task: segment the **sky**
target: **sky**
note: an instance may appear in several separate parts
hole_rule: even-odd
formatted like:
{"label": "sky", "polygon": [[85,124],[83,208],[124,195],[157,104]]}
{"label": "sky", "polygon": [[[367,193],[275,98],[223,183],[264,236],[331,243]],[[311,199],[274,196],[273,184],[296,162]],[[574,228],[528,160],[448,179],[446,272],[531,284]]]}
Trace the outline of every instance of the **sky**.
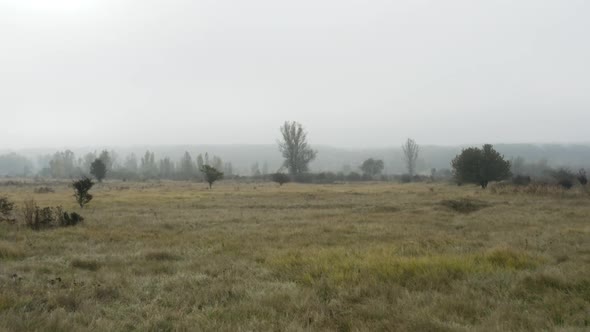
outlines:
{"label": "sky", "polygon": [[185,144],[275,144],[283,121],[298,121],[305,126],[311,144],[358,148],[398,146],[409,136],[422,144],[449,145],[471,143],[590,143],[590,2],[584,0],[394,1],[309,0],[287,1],[265,0],[0,0],[0,148],[160,145]]}

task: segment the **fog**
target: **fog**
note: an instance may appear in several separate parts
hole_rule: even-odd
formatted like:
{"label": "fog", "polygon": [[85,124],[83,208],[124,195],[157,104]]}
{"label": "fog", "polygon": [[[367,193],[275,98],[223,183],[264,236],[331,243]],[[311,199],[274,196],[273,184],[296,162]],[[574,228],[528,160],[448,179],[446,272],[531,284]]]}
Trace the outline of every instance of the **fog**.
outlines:
{"label": "fog", "polygon": [[274,144],[279,136],[278,128],[286,119],[301,122],[308,131],[310,144],[354,148],[398,147],[407,136],[422,144],[451,145],[472,143],[587,142],[590,116],[590,42],[590,2],[584,1],[342,1],[251,1],[39,0],[0,0],[0,150],[45,147],[117,146],[189,144]]}

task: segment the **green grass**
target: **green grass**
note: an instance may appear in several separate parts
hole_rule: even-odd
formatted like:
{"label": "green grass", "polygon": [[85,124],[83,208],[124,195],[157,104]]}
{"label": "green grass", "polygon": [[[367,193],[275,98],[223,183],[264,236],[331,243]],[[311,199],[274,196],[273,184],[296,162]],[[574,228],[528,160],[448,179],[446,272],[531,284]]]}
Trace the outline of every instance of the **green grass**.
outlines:
{"label": "green grass", "polygon": [[377,330],[430,331],[478,331],[590,330],[590,204],[590,196],[579,190],[567,192],[484,191],[476,187],[427,184],[284,185],[223,183],[208,191],[205,184],[177,183],[130,183],[106,182],[92,191],[96,198],[83,210],[77,209],[67,184],[50,184],[55,193],[37,195],[33,190],[40,185],[0,186],[0,196],[7,196],[19,205],[32,196],[40,206],[62,205],[66,210],[81,212],[86,221],[75,227],[33,231],[19,225],[0,223],[0,331],[116,331],[120,330],[163,331],[219,330],[226,331],[373,331]]}

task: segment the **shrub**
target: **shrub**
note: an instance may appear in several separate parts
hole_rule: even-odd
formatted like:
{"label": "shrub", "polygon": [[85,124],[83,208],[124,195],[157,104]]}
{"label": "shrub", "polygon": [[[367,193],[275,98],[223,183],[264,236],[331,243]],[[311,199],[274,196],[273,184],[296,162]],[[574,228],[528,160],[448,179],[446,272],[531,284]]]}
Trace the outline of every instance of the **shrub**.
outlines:
{"label": "shrub", "polygon": [[54,208],[48,207],[40,208],[33,199],[24,201],[22,212],[23,212],[23,219],[26,226],[34,230],[38,230],[57,226],[62,227],[73,226],[85,220],[82,216],[75,212],[71,213],[64,211],[62,207],[58,206]]}
{"label": "shrub", "polygon": [[224,173],[219,171],[214,167],[207,165],[203,165],[200,169],[204,176],[206,181],[209,185],[209,189],[211,189],[213,183],[223,178]]}
{"label": "shrub", "polygon": [[530,184],[531,182],[531,177],[529,176],[519,175],[512,177],[512,183],[515,185],[520,185],[525,186]]}
{"label": "shrub", "polygon": [[58,206],[54,208],[55,212],[55,217],[57,225],[63,227],[74,226],[83,221],[84,219],[82,216],[75,212],[69,213],[67,211],[63,211],[63,208],[60,206]]}
{"label": "shrub", "polygon": [[559,169],[551,172],[551,176],[555,179],[560,186],[566,189],[571,189],[574,185],[574,181],[575,177],[574,173],[570,170],[566,168],[561,168]]}
{"label": "shrub", "polygon": [[588,181],[585,170],[584,169],[580,169],[578,173],[577,178],[580,184],[584,186],[588,183]]}
{"label": "shrub", "polygon": [[38,230],[52,226],[52,221],[54,220],[54,216],[51,208],[40,208],[37,204],[33,199],[29,199],[24,202],[22,211],[23,215],[24,222],[26,226],[34,230]]}
{"label": "shrub", "polygon": [[13,220],[12,215],[14,207],[14,203],[9,201],[6,197],[0,197],[0,221],[3,220],[11,221]]}
{"label": "shrub", "polygon": [[75,191],[74,196],[77,202],[80,206],[82,208],[88,203],[92,200],[93,196],[88,191],[93,187],[94,183],[92,180],[87,177],[84,177],[80,179],[73,182],[72,185]]}
{"label": "shrub", "polygon": [[290,182],[290,178],[287,174],[278,172],[276,173],[271,174],[271,179],[272,181],[277,183],[281,186],[285,183],[286,183]]}
{"label": "shrub", "polygon": [[402,174],[399,178],[400,182],[403,183],[408,183],[412,182],[412,176],[409,174]]}
{"label": "shrub", "polygon": [[351,172],[346,176],[346,180],[349,181],[353,182],[354,181],[360,181],[362,179],[360,174],[356,172]]}

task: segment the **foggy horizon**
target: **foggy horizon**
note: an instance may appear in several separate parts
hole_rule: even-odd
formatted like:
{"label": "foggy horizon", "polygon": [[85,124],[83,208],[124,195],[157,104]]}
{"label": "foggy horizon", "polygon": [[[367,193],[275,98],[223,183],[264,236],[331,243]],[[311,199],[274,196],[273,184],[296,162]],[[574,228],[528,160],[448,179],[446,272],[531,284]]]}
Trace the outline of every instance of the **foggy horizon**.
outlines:
{"label": "foggy horizon", "polygon": [[261,0],[245,3],[233,0],[211,2],[171,1],[164,5],[156,1],[40,0],[0,0],[0,39],[3,45],[0,61],[0,150],[56,148],[209,145],[273,145],[280,136],[279,128],[284,121],[298,121],[307,129],[310,145],[352,149],[399,147],[408,136],[422,145],[459,146],[470,144],[588,144],[587,126],[590,121],[590,65],[590,44],[586,42],[589,25],[590,3],[582,1],[530,0],[517,2],[423,1],[408,3],[338,1],[283,3]]}

